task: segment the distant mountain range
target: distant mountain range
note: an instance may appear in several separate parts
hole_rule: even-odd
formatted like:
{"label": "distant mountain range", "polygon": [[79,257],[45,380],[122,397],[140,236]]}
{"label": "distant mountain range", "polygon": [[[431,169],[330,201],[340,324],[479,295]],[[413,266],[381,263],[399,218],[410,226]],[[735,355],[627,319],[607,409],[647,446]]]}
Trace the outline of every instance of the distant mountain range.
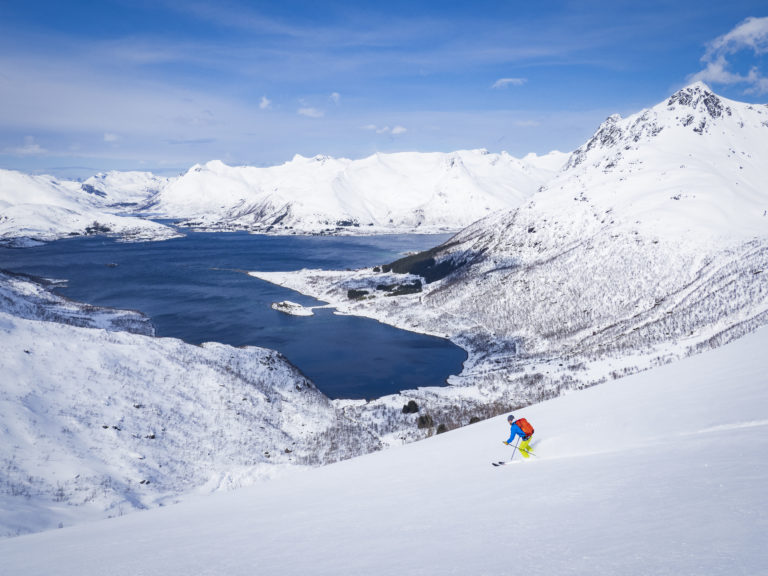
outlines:
{"label": "distant mountain range", "polygon": [[148,173],[113,173],[92,178],[83,183],[58,179],[50,176],[36,176],[8,170],[0,170],[0,244],[23,246],[36,241],[49,241],[65,237],[92,234],[106,234],[115,235],[127,240],[159,240],[178,235],[172,228],[129,214],[154,188],[164,182]]}
{"label": "distant mountain range", "polygon": [[447,153],[413,153],[379,154],[360,160],[337,159],[324,156],[305,158],[298,156],[282,165],[264,168],[228,166],[217,160],[193,167],[177,178],[161,178],[145,172],[110,172],[97,175],[83,182],[63,181],[47,176],[32,176],[0,169],[0,241],[19,244],[31,240],[45,241],[67,236],[97,233],[115,234],[127,239],[166,239],[176,232],[147,218],[178,220],[181,226],[210,231],[246,230],[251,232],[281,234],[354,234],[456,231],[489,214],[517,206],[553,176],[569,157],[556,151],[544,156],[529,155],[519,160],[505,153],[492,154],[482,150]]}
{"label": "distant mountain range", "polygon": [[337,159],[325,156],[306,158],[298,156],[282,165],[267,168],[230,167],[218,161],[196,166],[164,187],[151,199],[148,210],[165,218],[183,218],[183,225],[210,230],[245,230],[257,232],[310,233],[432,232],[459,229],[484,216],[516,206],[540,187],[566,162],[567,154],[554,152],[542,157],[531,155],[519,160],[505,153],[493,154],[480,150],[449,153],[411,153],[377,154],[361,160]]}

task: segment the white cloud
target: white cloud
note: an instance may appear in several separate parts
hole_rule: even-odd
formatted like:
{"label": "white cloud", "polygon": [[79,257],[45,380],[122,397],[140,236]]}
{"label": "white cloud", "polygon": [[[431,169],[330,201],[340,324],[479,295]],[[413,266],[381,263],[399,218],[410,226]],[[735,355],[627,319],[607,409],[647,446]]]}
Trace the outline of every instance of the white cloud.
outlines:
{"label": "white cloud", "polygon": [[341,97],[340,93],[336,92],[332,92],[329,98],[332,102],[337,105],[340,103]]}
{"label": "white cloud", "polygon": [[12,154],[20,156],[34,156],[46,154],[48,151],[38,144],[34,142],[34,137],[28,135],[25,139],[25,144],[21,147],[6,149],[6,152]]}
{"label": "white cloud", "polygon": [[320,118],[324,116],[324,111],[318,109],[313,107],[305,107],[297,109],[297,114],[304,116],[311,118]]}
{"label": "white cloud", "polygon": [[259,104],[259,108],[262,110],[270,109],[272,104],[271,100],[269,100],[266,96],[262,96],[260,101]]}
{"label": "white cloud", "polygon": [[408,132],[406,128],[400,125],[398,125],[391,127],[387,125],[383,126],[378,126],[373,124],[369,124],[362,127],[365,130],[373,131],[378,134],[384,134],[399,135]]}
{"label": "white cloud", "polygon": [[509,86],[520,86],[526,83],[528,79],[522,78],[500,78],[492,85],[492,89],[499,89],[506,88]]}
{"label": "white cloud", "polygon": [[708,47],[708,53],[736,52],[744,48],[751,48],[756,54],[760,54],[768,52],[768,17],[756,18],[750,17],[726,34],[714,40]]}
{"label": "white cloud", "polygon": [[111,143],[115,142],[119,140],[119,136],[117,135],[118,134],[105,132],[103,136],[103,141],[106,142]]}
{"label": "white cloud", "polygon": [[745,50],[752,51],[757,57],[768,52],[768,17],[757,18],[749,17],[729,32],[710,42],[701,61],[706,65],[705,69],[691,76],[689,80],[720,84],[747,84],[747,92],[760,94],[768,93],[768,79],[755,65],[745,74],[733,71],[731,65],[731,56]]}

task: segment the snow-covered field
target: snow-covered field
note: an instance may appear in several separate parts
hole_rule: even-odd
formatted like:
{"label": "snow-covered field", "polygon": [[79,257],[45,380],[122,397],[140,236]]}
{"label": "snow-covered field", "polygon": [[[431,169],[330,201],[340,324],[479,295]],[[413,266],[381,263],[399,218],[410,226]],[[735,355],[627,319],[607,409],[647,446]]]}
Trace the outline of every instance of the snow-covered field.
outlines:
{"label": "snow-covered field", "polygon": [[537,458],[496,469],[489,463],[510,457],[510,449],[501,443],[509,431],[502,416],[420,442],[317,469],[296,471],[278,481],[101,522],[0,541],[3,575],[110,575],[291,574],[528,574],[532,576],[599,574],[768,575],[768,463],[764,457],[768,450],[768,359],[768,332],[764,328],[738,341],[687,360],[548,401],[517,412],[534,424]]}

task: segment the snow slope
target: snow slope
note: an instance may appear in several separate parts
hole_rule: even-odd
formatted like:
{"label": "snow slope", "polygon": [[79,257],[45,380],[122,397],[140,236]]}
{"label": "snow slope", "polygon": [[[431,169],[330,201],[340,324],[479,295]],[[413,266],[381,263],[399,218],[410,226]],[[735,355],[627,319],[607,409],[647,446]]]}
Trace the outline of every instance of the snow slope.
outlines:
{"label": "snow slope", "polygon": [[[125,239],[134,240],[164,239],[178,235],[172,229],[157,223],[139,218],[114,214],[113,207],[107,206],[111,195],[90,184],[59,180],[49,176],[33,176],[14,171],[0,170],[0,242],[13,245],[22,245],[30,241],[48,241],[69,236],[98,233],[106,233],[118,235]],[[115,199],[120,202],[125,200],[124,194]]]}
{"label": "snow slope", "polygon": [[[332,459],[324,436],[338,426],[336,410],[331,402],[277,352],[254,347],[238,348],[212,343],[196,346],[178,340],[151,337],[152,326],[137,313],[95,308],[65,300],[24,279],[0,273],[0,518],[0,537],[48,529],[60,523],[70,524],[163,505],[195,491],[207,492],[244,485],[274,474],[284,465],[311,464]],[[363,452],[375,449],[365,438],[351,440],[335,450],[336,458],[344,456],[344,449]]]}
{"label": "snow slope", "polygon": [[410,153],[378,154],[359,160],[338,159],[326,156],[307,158],[298,156],[282,165],[264,168],[227,166],[218,160],[195,166],[163,188],[152,200],[152,211],[160,216],[186,219],[186,224],[198,228],[219,230],[242,229],[254,231],[313,233],[360,233],[457,230],[486,215],[518,205],[549,179],[565,162],[567,155],[557,152],[541,157],[530,155],[518,160],[505,153],[493,154],[481,150],[446,153]]}
{"label": "snow slope", "polygon": [[625,119],[615,115],[606,120],[591,139],[573,153],[563,172],[548,185],[550,192],[539,199],[540,210],[547,211],[553,202],[567,198],[582,204],[594,213],[591,218],[576,213],[572,219],[579,219],[578,233],[597,231],[608,219],[625,226],[639,225],[644,233],[667,237],[678,240],[694,233],[717,240],[721,237],[747,239],[768,232],[768,164],[768,106],[746,104],[719,97],[700,81],[675,93],[666,101]]}
{"label": "snow slope", "polygon": [[151,336],[155,334],[154,328],[148,318],[139,312],[119,310],[80,304],[59,296],[49,290],[55,281],[33,280],[27,276],[11,274],[0,270],[0,311],[21,318],[32,320],[44,320],[74,326],[105,329],[111,331],[123,331]]}
{"label": "snow slope", "polygon": [[420,442],[318,469],[297,472],[280,480],[122,518],[0,541],[4,575],[126,575],[251,574],[312,575],[525,574],[533,576],[599,574],[768,575],[768,504],[765,487],[768,483],[768,419],[765,415],[768,333],[764,328],[736,342],[683,361],[548,401],[519,412],[534,424],[537,459],[499,468],[488,465],[511,454],[501,443],[509,431],[503,416]]}
{"label": "snow slope", "polygon": [[81,189],[100,198],[104,206],[120,212],[130,212],[141,210],[147,203],[151,197],[168,184],[169,179],[148,172],[130,171],[110,171],[97,174],[85,180],[81,185]]}

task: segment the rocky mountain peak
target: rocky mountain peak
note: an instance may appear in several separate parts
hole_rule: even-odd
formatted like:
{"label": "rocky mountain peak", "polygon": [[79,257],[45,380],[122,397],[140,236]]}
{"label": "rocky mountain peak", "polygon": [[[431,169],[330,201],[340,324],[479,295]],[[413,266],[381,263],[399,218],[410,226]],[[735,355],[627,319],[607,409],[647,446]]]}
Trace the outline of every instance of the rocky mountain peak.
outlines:
{"label": "rocky mountain peak", "polygon": [[667,107],[673,110],[678,107],[686,107],[696,111],[703,112],[711,118],[718,118],[724,115],[731,116],[732,114],[731,108],[728,106],[702,82],[697,82],[680,90],[671,96],[667,102]]}
{"label": "rocky mountain peak", "polygon": [[[649,142],[666,129],[686,128],[700,135],[708,133],[714,122],[720,119],[733,117],[734,112],[729,102],[719,97],[702,82],[695,82],[677,92],[653,108],[647,109],[626,118],[616,115],[608,117],[589,140],[572,154],[565,169],[574,168],[584,162],[588,156],[596,155],[592,164],[607,167],[613,166],[624,151],[637,148],[643,142]],[[607,160],[605,154],[611,156]]]}
{"label": "rocky mountain peak", "polygon": [[566,169],[574,168],[583,162],[588,154],[595,149],[616,148],[625,137],[625,131],[622,127],[622,117],[618,114],[613,114],[606,119],[600,126],[591,139],[573,153],[570,158],[566,166]]}

